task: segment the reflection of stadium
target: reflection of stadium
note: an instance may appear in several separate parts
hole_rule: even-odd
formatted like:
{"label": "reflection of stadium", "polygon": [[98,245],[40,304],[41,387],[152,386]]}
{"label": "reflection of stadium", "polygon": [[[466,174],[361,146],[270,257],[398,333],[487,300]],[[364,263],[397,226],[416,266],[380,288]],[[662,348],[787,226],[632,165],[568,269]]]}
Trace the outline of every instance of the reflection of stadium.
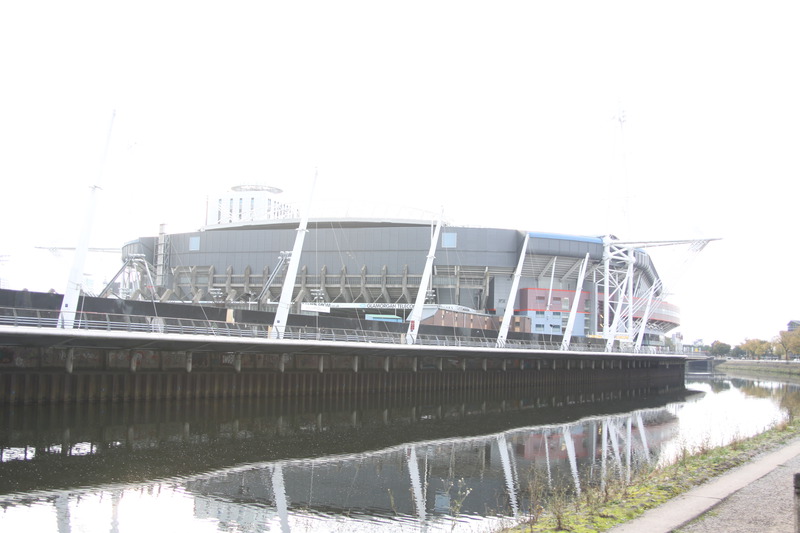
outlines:
{"label": "reflection of stadium", "polygon": [[[40,501],[55,508],[61,531],[92,529],[83,521],[88,514],[80,512],[81,502],[100,499],[110,512],[94,512],[97,521],[109,515],[125,529],[131,519],[116,508],[132,498],[165,493],[194,503],[190,512],[185,505],[175,507],[176,518],[190,530],[193,519],[218,522],[220,531],[310,530],[309,524],[331,521],[343,526],[399,529],[424,525],[433,532],[458,514],[476,519],[488,516],[516,516],[530,507],[530,475],[543,475],[542,491],[557,485],[572,491],[636,469],[658,455],[664,440],[670,437],[677,421],[664,406],[634,411],[627,414],[590,416],[576,421],[515,429],[493,434],[407,442],[360,452],[264,461],[240,460],[238,443],[253,441],[253,450],[269,448],[273,441],[292,440],[293,433],[313,441],[341,438],[340,430],[360,434],[352,421],[329,426],[323,417],[286,417],[293,422],[282,427],[283,417],[234,420],[222,419],[197,432],[192,424],[177,419],[165,427],[156,415],[157,422],[121,427],[109,416],[109,426],[92,435],[109,435],[113,441],[89,443],[79,452],[39,448],[27,457],[9,458],[4,467],[23,467],[40,462],[53,471],[90,466],[86,488],[59,490],[60,480],[52,480],[54,488],[42,488],[18,501],[19,491],[0,497],[0,504],[12,508]],[[152,481],[119,483],[118,459],[124,456],[133,470],[147,463]],[[225,466],[164,477],[157,475],[183,462],[177,469],[197,468],[196,459],[214,453]],[[403,426],[405,435],[419,422],[396,421],[384,427]],[[164,453],[170,455],[154,465],[150,459]],[[183,455],[168,453],[182,448]]]}
{"label": "reflection of stadium", "polygon": [[[505,433],[471,438],[424,442],[363,454],[280,464],[272,464],[209,475],[186,483],[186,489],[191,493],[231,504],[203,504],[203,513],[217,512],[220,520],[234,516],[246,518],[248,508],[276,505],[278,518],[295,523],[304,515],[324,516],[345,509],[352,520],[403,517],[431,523],[451,515],[456,508],[466,515],[514,515],[530,506],[528,489],[531,475],[543,475],[543,491],[557,484],[579,493],[582,485],[599,483],[604,476],[628,475],[657,458],[662,442],[675,434],[675,417],[664,409],[650,409],[623,415],[594,417],[570,424],[513,430]],[[487,505],[497,506],[487,511]]]}
{"label": "reflection of stadium", "polygon": [[[676,307],[662,301],[662,283],[642,243],[623,243],[612,237],[588,237],[450,225],[443,228],[438,239],[423,324],[496,331],[511,293],[518,264],[521,269],[511,328],[514,332],[541,336],[614,337],[649,345],[662,345],[663,334],[679,325]],[[199,231],[138,238],[123,247],[128,269],[107,289],[125,297],[149,299],[153,296],[165,301],[212,302],[231,307],[274,310],[285,276],[285,266],[298,229],[297,211],[278,199],[279,190],[270,187],[244,186],[209,200],[205,227]],[[416,298],[431,240],[432,221],[383,213],[364,216],[312,216],[299,263],[299,273],[295,281],[293,311],[372,320],[405,320]]]}

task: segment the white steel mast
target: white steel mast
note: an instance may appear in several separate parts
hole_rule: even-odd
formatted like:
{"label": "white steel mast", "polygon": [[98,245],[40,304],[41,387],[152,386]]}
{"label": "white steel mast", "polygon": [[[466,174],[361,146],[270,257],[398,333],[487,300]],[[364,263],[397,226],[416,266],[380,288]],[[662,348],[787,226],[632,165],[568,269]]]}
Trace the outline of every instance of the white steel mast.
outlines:
{"label": "white steel mast", "polygon": [[576,283],[576,287],[567,324],[562,339],[561,350],[564,351],[569,350],[572,333],[577,315],[579,302],[588,263],[589,263],[589,253],[587,253],[582,263]]}
{"label": "white steel mast", "polygon": [[527,251],[530,233],[526,232],[518,262],[515,272],[506,306],[498,334],[496,347],[501,348],[505,346],[506,339],[513,313],[514,306],[522,272],[524,261]]}
{"label": "white steel mast", "polygon": [[75,253],[66,289],[64,293],[57,325],[62,328],[69,329],[73,328],[82,286],[84,268],[88,251],[90,238],[97,198],[97,192],[100,188],[99,183],[102,177],[114,122],[115,112],[113,112],[107,135],[101,166],[97,181],[91,188],[89,203],[86,210],[84,224]]}
{"label": "white steel mast", "polygon": [[414,306],[409,317],[409,327],[406,336],[406,344],[415,344],[417,337],[421,320],[428,287],[432,271],[433,262],[442,224],[442,216],[440,215],[433,233],[430,246]]}
{"label": "white steel mast", "polygon": [[284,334],[286,324],[291,306],[294,287],[297,274],[299,267],[299,262],[307,229],[308,219],[317,177],[317,172],[315,171],[314,179],[309,196],[306,208],[302,214],[293,249],[288,259],[288,263],[280,298],[273,326],[269,334],[269,338],[276,339],[282,339]]}
{"label": "white steel mast", "polygon": [[[638,292],[635,286],[635,250],[650,247],[690,244],[689,259],[697,254],[710,242],[718,239],[714,238],[695,240],[650,241],[620,242],[607,235],[604,239],[604,271],[604,314],[602,335],[606,342],[606,351],[612,351],[616,340],[624,341],[630,344],[634,351],[640,351],[642,342],[653,306],[661,302],[664,293],[663,284],[660,278],[655,280],[646,293]],[[636,316],[644,308],[643,314]],[[613,314],[613,320],[608,320]]]}

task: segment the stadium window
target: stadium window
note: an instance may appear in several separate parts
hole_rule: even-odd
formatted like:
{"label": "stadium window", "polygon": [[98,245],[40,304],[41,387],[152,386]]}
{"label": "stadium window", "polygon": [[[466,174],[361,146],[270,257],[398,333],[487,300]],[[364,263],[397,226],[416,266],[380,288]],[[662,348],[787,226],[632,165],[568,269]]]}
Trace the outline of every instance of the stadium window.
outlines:
{"label": "stadium window", "polygon": [[457,233],[453,232],[446,232],[442,234],[442,248],[448,248],[452,249],[457,247]]}
{"label": "stadium window", "polygon": [[200,249],[200,237],[198,236],[193,236],[189,238],[189,250],[192,251],[199,251]]}
{"label": "stadium window", "polygon": [[544,324],[535,324],[535,331],[538,332],[544,332]]}

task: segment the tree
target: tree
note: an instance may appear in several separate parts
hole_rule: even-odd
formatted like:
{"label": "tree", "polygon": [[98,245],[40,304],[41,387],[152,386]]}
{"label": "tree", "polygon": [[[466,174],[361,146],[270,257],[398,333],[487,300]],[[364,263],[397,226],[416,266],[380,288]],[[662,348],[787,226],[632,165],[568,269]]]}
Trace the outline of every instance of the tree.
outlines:
{"label": "tree", "polygon": [[750,356],[759,359],[763,356],[768,353],[771,346],[771,342],[759,339],[746,339],[739,347],[746,352]]}
{"label": "tree", "polygon": [[780,338],[781,337],[777,336],[773,338],[772,345],[774,354],[777,355],[779,359],[784,360],[788,360],[789,356],[784,347],[780,342]]}
{"label": "tree", "polygon": [[780,331],[778,336],[775,338],[774,343],[780,350],[787,360],[792,356],[800,354],[800,328],[793,331]]}
{"label": "tree", "polygon": [[731,350],[731,346],[729,344],[721,342],[722,341],[715,340],[711,345],[709,352],[713,355],[717,357],[723,357],[729,354]]}
{"label": "tree", "polygon": [[669,353],[674,353],[676,349],[676,344],[675,342],[672,338],[664,336],[665,347]]}

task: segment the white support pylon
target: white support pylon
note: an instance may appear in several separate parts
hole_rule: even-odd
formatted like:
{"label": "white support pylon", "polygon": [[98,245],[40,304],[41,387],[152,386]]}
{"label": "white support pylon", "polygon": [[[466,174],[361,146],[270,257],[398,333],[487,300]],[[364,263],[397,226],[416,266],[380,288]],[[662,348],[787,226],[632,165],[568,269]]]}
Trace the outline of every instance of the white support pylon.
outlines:
{"label": "white support pylon", "polygon": [[576,288],[565,332],[562,339],[561,350],[564,351],[569,350],[572,333],[578,310],[579,301],[589,259],[589,253],[587,253],[581,266],[578,278],[576,282]]}
{"label": "white support pylon", "polygon": [[76,248],[66,289],[64,293],[57,323],[58,327],[66,329],[73,329],[82,286],[83,273],[88,252],[90,238],[97,201],[97,192],[100,188],[99,183],[102,177],[111,137],[115,116],[114,111],[110,122],[100,171],[97,183],[91,186],[91,191],[88,205],[85,214],[84,226],[79,236],[79,242]]}
{"label": "white support pylon", "polygon": [[[650,315],[663,298],[665,292],[660,277],[647,286],[641,276],[634,280],[635,274],[636,252],[644,248],[681,245],[690,244],[689,255],[685,263],[696,255],[710,242],[718,239],[621,242],[611,236],[604,237],[603,274],[604,294],[603,317],[603,337],[606,341],[606,351],[612,351],[614,340],[625,339],[631,344],[634,351],[640,351]],[[613,312],[614,320],[609,320]]]}
{"label": "white support pylon", "polygon": [[418,290],[414,306],[409,316],[409,325],[406,337],[406,344],[415,344],[418,334],[427,292],[427,288],[430,281],[436,249],[442,224],[442,217],[440,216],[435,227],[432,237],[429,251]]}
{"label": "white support pylon", "polygon": [[295,241],[285,275],[280,298],[273,325],[268,338],[275,339],[282,339],[284,335],[286,325],[291,307],[294,288],[299,266],[299,262],[307,229],[309,214],[311,207],[317,177],[316,171],[305,211],[302,214]]}
{"label": "white support pylon", "polygon": [[497,338],[496,347],[503,348],[505,344],[512,317],[523,266],[527,251],[530,234],[526,232],[522,247],[509,294]]}

